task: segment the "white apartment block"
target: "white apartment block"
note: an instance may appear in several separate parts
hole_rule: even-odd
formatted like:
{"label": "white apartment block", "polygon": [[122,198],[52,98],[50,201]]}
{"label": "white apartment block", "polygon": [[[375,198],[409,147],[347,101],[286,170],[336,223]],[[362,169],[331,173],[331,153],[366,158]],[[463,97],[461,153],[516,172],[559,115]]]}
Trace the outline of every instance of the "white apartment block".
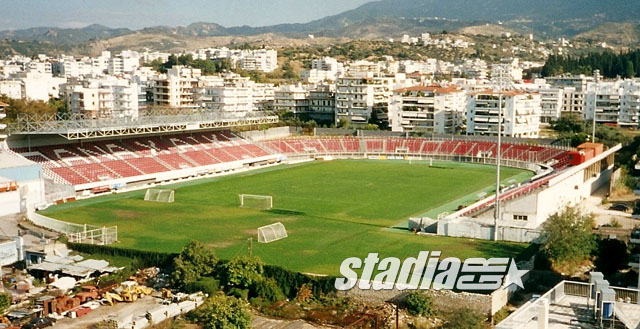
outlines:
{"label": "white apartment block", "polygon": [[243,70],[250,71],[254,71],[271,72],[278,68],[277,55],[277,51],[272,49],[259,49],[257,50],[245,50],[241,51],[238,61],[239,68]]}
{"label": "white apartment block", "polygon": [[137,117],[139,109],[139,88],[137,84],[126,79],[110,78],[90,79],[82,80],[74,79],[70,82],[62,85],[62,87],[69,110],[73,113],[79,113],[94,117],[101,115],[108,115],[118,117]]}
{"label": "white apartment block", "polygon": [[291,112],[297,115],[309,112],[309,91],[301,85],[284,85],[277,89],[276,89],[275,93],[274,110],[278,112]]}
{"label": "white apartment block", "polygon": [[33,72],[47,74],[51,74],[52,72],[52,67],[50,62],[31,61],[26,65],[25,70],[27,72]]}
{"label": "white apartment block", "polygon": [[23,93],[22,95],[23,89],[22,82],[17,80],[0,80],[0,95],[5,95],[10,98],[15,99],[23,99]]}
{"label": "white apartment block", "polygon": [[341,119],[345,119],[352,124],[366,124],[370,118],[373,110],[382,110],[386,113],[392,94],[394,87],[395,79],[391,77],[382,76],[369,73],[365,74],[348,75],[338,78],[336,90],[336,122],[340,122]]}
{"label": "white apartment block", "polygon": [[112,75],[122,75],[126,73],[131,73],[135,71],[140,65],[140,56],[137,52],[133,51],[124,51],[119,54],[109,59],[108,66],[108,73]]}
{"label": "white apartment block", "polygon": [[202,107],[208,109],[227,113],[239,117],[241,117],[255,110],[253,95],[252,81],[247,78],[234,79],[226,80],[221,77],[214,77],[217,79],[212,79],[206,82],[202,81],[196,92],[196,103]]}
{"label": "white apartment block", "polygon": [[503,64],[507,64],[508,66],[506,74],[515,82],[519,82],[523,80],[523,70],[519,65],[519,61],[516,57],[512,59],[502,59],[499,64],[491,64],[491,75],[494,76],[497,74],[497,71],[503,69],[498,65]]}
{"label": "white apartment block", "polygon": [[414,86],[411,87],[394,90],[393,98],[389,108],[389,120],[392,131],[401,132],[428,132],[442,134],[451,134],[456,132],[457,128],[461,127],[465,118],[466,104],[466,95],[464,91],[454,86],[445,87],[439,86]]}
{"label": "white apartment block", "polygon": [[196,103],[194,97],[194,91],[198,86],[198,81],[201,75],[201,70],[182,66],[174,66],[165,74],[160,75],[154,79],[152,92],[153,96],[153,105],[161,107],[182,108],[195,108],[199,107]]}
{"label": "white apartment block", "polygon": [[607,82],[590,83],[587,88],[586,94],[585,117],[588,121],[593,119],[595,109],[596,122],[603,124],[613,124],[621,126],[634,127],[639,127],[640,123],[639,117],[640,113],[640,80],[619,80]]}
{"label": "white apartment block", "polygon": [[554,88],[545,87],[538,89],[541,97],[541,114],[540,123],[548,124],[556,120],[561,116],[563,108],[564,94],[564,89],[558,88]]}
{"label": "white apartment block", "polygon": [[470,79],[483,80],[487,79],[488,72],[488,68],[487,64],[484,60],[478,59],[472,60],[467,58],[461,65],[461,71],[466,77]]}
{"label": "white apartment block", "polygon": [[[502,115],[503,121],[501,126],[502,136],[522,138],[538,138],[540,129],[541,99],[540,94],[515,91],[508,91],[503,93],[502,100]],[[495,136],[498,134],[499,98],[499,94],[491,90],[486,90],[471,94],[468,98],[467,109],[467,134],[472,135],[491,135]]]}
{"label": "white apartment block", "polygon": [[22,72],[14,75],[14,79],[22,81],[22,98],[30,100],[37,100],[48,101],[50,97],[59,98],[60,85],[67,82],[66,78],[54,77],[49,73],[27,72]]}

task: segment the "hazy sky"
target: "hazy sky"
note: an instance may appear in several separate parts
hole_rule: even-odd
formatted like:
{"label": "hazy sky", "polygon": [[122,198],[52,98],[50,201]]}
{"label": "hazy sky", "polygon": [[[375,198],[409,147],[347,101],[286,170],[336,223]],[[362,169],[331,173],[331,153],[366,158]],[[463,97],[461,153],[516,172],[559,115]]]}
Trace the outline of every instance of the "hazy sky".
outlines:
{"label": "hazy sky", "polygon": [[202,0],[0,0],[0,30],[19,29],[38,26],[79,27],[97,23],[113,27],[139,28],[157,25],[182,26],[201,21],[217,23],[228,27],[241,25],[260,26],[284,23],[303,23],[354,8],[371,0]]}

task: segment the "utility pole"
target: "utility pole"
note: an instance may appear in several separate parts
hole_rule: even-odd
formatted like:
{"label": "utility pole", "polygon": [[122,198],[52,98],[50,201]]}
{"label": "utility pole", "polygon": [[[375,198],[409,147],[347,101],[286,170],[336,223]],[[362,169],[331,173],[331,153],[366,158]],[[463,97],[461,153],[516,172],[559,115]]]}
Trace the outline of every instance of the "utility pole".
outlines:
{"label": "utility pole", "polygon": [[252,251],[253,237],[250,237],[249,239],[248,237],[249,243],[248,249],[250,258],[252,258]]}

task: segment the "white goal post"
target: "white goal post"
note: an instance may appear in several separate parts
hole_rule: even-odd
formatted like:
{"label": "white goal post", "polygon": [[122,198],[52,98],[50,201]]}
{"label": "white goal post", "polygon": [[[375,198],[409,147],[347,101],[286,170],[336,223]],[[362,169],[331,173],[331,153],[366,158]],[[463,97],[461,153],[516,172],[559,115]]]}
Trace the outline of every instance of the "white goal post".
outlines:
{"label": "white goal post", "polygon": [[288,237],[286,230],[284,226],[281,222],[279,222],[272,224],[268,225],[258,228],[258,243],[268,243],[276,241]]}
{"label": "white goal post", "polygon": [[271,196],[262,195],[240,194],[239,195],[240,208],[269,209],[273,209],[273,200]]}
{"label": "white goal post", "polygon": [[174,202],[174,190],[149,189],[148,189],[145,194],[144,200],[146,201],[163,202],[170,202],[168,203]]}

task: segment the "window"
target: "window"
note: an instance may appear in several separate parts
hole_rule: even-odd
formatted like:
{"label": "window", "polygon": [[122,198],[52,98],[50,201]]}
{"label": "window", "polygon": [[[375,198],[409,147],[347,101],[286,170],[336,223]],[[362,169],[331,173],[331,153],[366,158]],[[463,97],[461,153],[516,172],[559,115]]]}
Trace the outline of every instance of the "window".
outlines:
{"label": "window", "polygon": [[517,221],[528,221],[528,216],[526,215],[513,215],[513,219]]}

